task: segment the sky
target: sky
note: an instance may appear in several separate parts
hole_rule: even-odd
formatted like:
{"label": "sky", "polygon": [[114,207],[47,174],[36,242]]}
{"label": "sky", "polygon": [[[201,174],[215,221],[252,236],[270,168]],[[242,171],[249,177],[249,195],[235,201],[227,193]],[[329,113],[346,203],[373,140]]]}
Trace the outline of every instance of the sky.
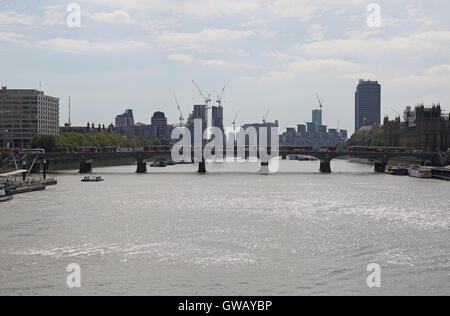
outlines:
{"label": "sky", "polygon": [[[382,86],[382,114],[394,117],[408,105],[440,103],[447,113],[450,108],[450,2],[446,0],[409,1],[319,0],[82,0],[75,1],[33,0],[0,0],[0,84],[12,88],[43,89],[46,94],[61,98],[61,125],[68,120],[68,97],[71,96],[72,110],[71,117],[73,125],[84,125],[88,122],[107,124],[114,122],[115,116],[129,108],[134,109],[135,122],[150,123],[153,112],[160,110],[165,112],[170,123],[177,123],[179,115],[173,96],[175,92],[185,117],[192,111],[192,105],[203,101],[191,81],[196,81],[204,92],[215,96],[226,86],[223,103],[226,126],[230,126],[238,110],[237,124],[260,122],[269,109],[268,120],[279,120],[282,129],[311,121],[311,110],[318,107],[317,92],[324,105],[324,124],[332,128],[354,129],[354,93],[359,79],[378,80]],[[73,8],[80,8],[80,20],[76,14]]]}

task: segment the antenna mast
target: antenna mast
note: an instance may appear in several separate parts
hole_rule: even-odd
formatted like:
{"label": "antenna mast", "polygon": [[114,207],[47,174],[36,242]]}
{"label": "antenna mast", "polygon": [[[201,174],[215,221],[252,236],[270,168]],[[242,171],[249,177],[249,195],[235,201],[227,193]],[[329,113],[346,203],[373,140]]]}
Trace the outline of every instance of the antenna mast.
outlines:
{"label": "antenna mast", "polygon": [[68,121],[70,127],[71,124],[71,98],[69,95],[69,119]]}

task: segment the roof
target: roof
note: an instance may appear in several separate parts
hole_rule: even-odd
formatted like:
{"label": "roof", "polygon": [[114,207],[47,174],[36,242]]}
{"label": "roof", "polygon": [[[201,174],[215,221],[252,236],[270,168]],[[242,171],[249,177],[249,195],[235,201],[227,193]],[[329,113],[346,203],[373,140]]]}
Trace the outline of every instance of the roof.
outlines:
{"label": "roof", "polygon": [[12,172],[1,174],[0,173],[0,177],[10,177],[19,175],[24,173],[28,173],[28,170],[17,170]]}

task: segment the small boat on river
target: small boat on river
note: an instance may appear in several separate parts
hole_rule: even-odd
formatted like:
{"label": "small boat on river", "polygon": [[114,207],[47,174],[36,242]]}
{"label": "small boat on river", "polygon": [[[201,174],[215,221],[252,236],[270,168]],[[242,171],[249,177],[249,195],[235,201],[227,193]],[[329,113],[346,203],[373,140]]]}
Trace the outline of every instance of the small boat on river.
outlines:
{"label": "small boat on river", "polygon": [[397,166],[388,166],[386,169],[386,173],[391,174],[389,175],[405,176],[409,174],[409,171],[407,167],[403,165],[399,165]]}
{"label": "small boat on river", "polygon": [[419,178],[433,178],[432,171],[430,168],[418,166],[412,166],[408,169],[409,175],[409,176]]}
{"label": "small boat on river", "polygon": [[101,178],[103,177],[98,176],[96,177],[92,177],[92,178],[88,176],[87,176],[85,177],[80,181],[83,182],[101,182],[105,180]]}

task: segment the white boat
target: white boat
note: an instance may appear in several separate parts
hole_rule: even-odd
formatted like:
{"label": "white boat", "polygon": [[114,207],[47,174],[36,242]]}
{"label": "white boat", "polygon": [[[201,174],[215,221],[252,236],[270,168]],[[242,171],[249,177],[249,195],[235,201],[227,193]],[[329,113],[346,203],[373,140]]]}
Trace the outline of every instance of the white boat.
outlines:
{"label": "white boat", "polygon": [[101,179],[103,178],[99,176],[91,178],[92,177],[87,176],[80,181],[82,182],[103,182],[104,180],[105,179]]}
{"label": "white boat", "polygon": [[408,170],[408,172],[411,177],[424,178],[431,178],[433,177],[432,172],[432,170],[428,168],[419,166],[411,166]]}

